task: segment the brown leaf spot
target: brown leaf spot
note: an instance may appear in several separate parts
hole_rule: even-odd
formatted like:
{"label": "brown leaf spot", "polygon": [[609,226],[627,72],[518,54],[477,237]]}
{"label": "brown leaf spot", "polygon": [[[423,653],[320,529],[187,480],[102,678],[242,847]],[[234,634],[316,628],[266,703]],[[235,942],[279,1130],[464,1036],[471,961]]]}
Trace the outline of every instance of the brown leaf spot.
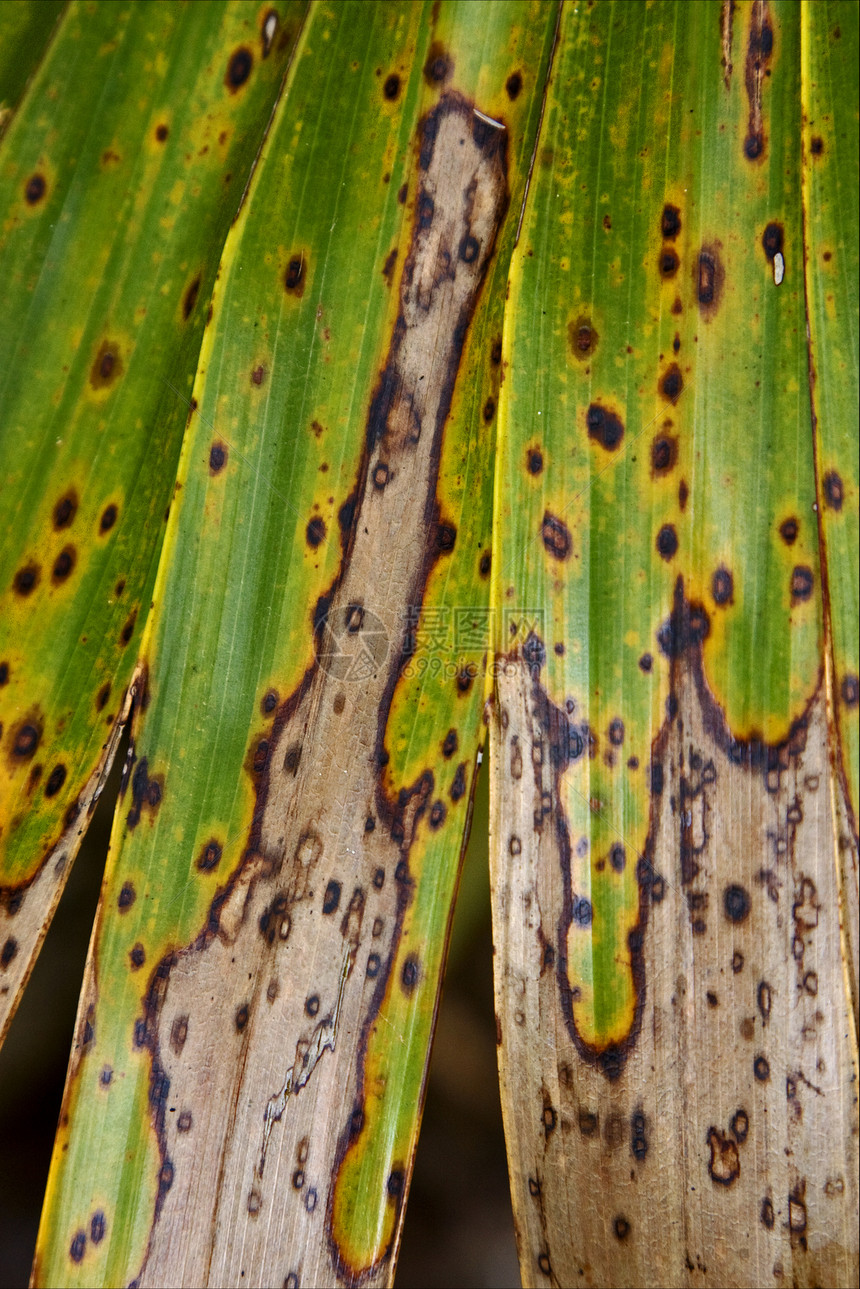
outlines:
{"label": "brown leaf spot", "polygon": [[97,353],[91,368],[89,380],[91,387],[95,389],[107,388],[122,375],[123,365],[117,343],[104,339]]}
{"label": "brown leaf spot", "polygon": [[740,1161],[737,1143],[722,1133],[716,1127],[710,1126],[707,1135],[707,1143],[710,1149],[710,1158],[707,1171],[714,1182],[727,1187],[732,1185],[740,1175]]}
{"label": "brown leaf spot", "polygon": [[620,446],[624,433],[624,426],[617,414],[611,410],[598,403],[592,403],[588,408],[586,414],[586,427],[589,438],[596,442],[607,451],[614,451]]}
{"label": "brown leaf spot", "polygon": [[239,46],[232,54],[229,60],[224,80],[225,85],[231,94],[236,93],[249,79],[253,66],[253,55],[250,49],[244,46]]}
{"label": "brown leaf spot", "polygon": [[560,560],[566,560],[570,555],[572,547],[572,541],[570,531],[561,519],[546,511],[543,518],[541,528],[541,537],[546,550],[553,557]]}

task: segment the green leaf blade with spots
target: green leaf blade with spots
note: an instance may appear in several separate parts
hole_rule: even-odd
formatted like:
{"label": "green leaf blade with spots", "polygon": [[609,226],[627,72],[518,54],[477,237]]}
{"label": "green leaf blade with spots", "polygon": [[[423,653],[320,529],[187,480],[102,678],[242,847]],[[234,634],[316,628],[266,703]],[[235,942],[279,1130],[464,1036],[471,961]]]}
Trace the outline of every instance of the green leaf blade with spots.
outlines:
{"label": "green leaf blade with spots", "polygon": [[[505,282],[534,141],[556,17],[554,6],[314,4],[244,205],[225,246],[193,392],[193,407],[141,660],[148,676],[147,705],[134,717],[133,744],[86,979],[39,1244],[36,1283],[284,1283],[387,1283],[393,1274],[451,914],[483,726],[495,426]],[[90,1238],[94,1214],[105,1224],[102,1240]]]}
{"label": "green leaf blade with spots", "polygon": [[265,129],[303,9],[299,3],[280,6],[271,38],[260,30],[254,8],[238,3],[219,7],[217,22],[205,7],[70,4],[64,11],[46,53],[0,144],[0,257],[6,304],[0,324],[2,490],[0,562],[0,933],[5,945],[0,1033],[6,1026],[64,882],[115,747],[150,599],[187,411],[187,402],[220,249]]}
{"label": "green leaf blade with spots", "polygon": [[[848,1282],[858,1263],[854,1213],[856,1034],[845,984],[827,733],[824,634],[806,326],[800,130],[801,10],[792,4],[566,5],[506,313],[495,551],[497,657],[492,749],[491,854],[503,1100],[524,1283],[687,1284],[698,1267],[715,1284],[758,1282],[780,1263],[801,1283]],[[576,1203],[599,1176],[597,1203]],[[748,1232],[729,1246],[722,1231]]]}

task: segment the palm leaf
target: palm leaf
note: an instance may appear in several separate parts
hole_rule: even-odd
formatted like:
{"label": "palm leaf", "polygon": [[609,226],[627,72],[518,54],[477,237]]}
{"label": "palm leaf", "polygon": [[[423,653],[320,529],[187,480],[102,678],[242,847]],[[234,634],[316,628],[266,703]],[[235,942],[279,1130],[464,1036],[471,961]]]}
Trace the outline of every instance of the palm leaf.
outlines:
{"label": "palm leaf", "polygon": [[[856,1032],[843,978],[843,917],[828,749],[828,697],[806,331],[802,206],[801,26],[796,5],[566,6],[506,316],[494,597],[499,655],[492,734],[492,857],[503,1101],[525,1284],[682,1284],[699,1269],[716,1284],[765,1283],[778,1267],[796,1283],[848,1283],[856,1270]],[[819,327],[832,396],[856,409],[839,346]],[[829,432],[857,450],[856,410]],[[834,15],[820,13],[821,42],[829,42]],[[579,1200],[598,1177],[597,1202]]]}

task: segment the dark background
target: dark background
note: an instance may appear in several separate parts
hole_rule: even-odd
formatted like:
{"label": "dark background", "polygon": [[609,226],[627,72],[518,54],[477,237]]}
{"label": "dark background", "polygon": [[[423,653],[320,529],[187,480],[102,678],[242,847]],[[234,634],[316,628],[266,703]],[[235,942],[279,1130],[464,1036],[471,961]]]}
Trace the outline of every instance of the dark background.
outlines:
{"label": "dark background", "polygon": [[[466,856],[429,1079],[427,1099],[407,1212],[396,1281],[397,1289],[516,1289],[520,1285],[509,1196],[496,1064],[487,847],[487,765],[479,778],[471,840]],[[73,1029],[79,988],[108,845],[111,816],[125,747],[119,748],[111,781],[103,795],[0,1056],[0,1289],[27,1286]]]}

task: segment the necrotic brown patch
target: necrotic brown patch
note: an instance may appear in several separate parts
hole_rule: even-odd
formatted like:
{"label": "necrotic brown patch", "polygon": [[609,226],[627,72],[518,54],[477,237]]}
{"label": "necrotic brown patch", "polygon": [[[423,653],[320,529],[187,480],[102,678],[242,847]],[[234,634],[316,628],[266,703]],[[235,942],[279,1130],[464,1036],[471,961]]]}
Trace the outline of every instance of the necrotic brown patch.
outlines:
{"label": "necrotic brown patch", "polygon": [[546,511],[543,518],[541,528],[541,537],[546,550],[553,557],[560,560],[565,560],[570,556],[572,545],[571,533],[562,520]]}

